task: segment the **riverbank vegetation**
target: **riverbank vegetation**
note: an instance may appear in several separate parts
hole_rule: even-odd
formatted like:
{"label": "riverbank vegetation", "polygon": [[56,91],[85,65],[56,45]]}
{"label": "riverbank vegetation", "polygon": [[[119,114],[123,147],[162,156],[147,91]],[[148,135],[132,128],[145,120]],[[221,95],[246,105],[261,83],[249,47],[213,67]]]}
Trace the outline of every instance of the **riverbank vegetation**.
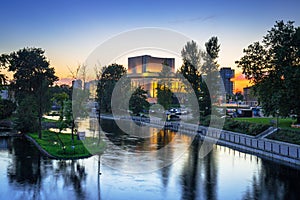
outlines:
{"label": "riverbank vegetation", "polygon": [[54,131],[44,130],[40,140],[37,133],[29,133],[28,136],[34,139],[38,144],[42,148],[48,153],[53,156],[57,158],[67,159],[80,158],[88,157],[97,154],[102,154],[105,148],[105,142],[100,141],[98,145],[98,138],[92,138],[88,137],[83,140],[79,140],[75,139],[72,142],[72,138],[71,134],[67,134],[52,132]]}
{"label": "riverbank vegetation", "polygon": [[267,137],[269,139],[276,140],[284,142],[296,144],[300,145],[300,129],[299,131],[287,129],[281,129],[276,132],[272,134]]}
{"label": "riverbank vegetation", "polygon": [[[237,118],[235,119],[225,119],[223,129],[224,130],[242,133],[249,135],[255,136],[261,133],[269,128],[269,125],[265,124],[257,123],[249,121],[236,120]],[[210,124],[211,116],[207,116],[201,121],[201,125],[206,126],[210,126]]]}
{"label": "riverbank vegetation", "polygon": [[[296,122],[296,120],[291,118],[278,118],[278,124],[279,130],[271,135],[267,136],[268,139],[270,139],[291,143],[296,144],[300,144],[300,128],[295,128],[291,127],[292,124]],[[265,125],[272,126],[276,126],[277,120],[276,118],[235,118],[234,120],[240,123],[242,122],[246,122],[248,123]]]}
{"label": "riverbank vegetation", "polygon": [[[271,125],[276,126],[277,120],[277,118],[260,117],[258,118],[236,118],[234,119],[235,121],[246,122],[254,123],[259,124]],[[300,132],[300,129],[294,128],[291,127],[292,124],[296,122],[297,121],[291,118],[278,118],[278,127],[284,129],[288,129],[297,131],[298,129]]]}

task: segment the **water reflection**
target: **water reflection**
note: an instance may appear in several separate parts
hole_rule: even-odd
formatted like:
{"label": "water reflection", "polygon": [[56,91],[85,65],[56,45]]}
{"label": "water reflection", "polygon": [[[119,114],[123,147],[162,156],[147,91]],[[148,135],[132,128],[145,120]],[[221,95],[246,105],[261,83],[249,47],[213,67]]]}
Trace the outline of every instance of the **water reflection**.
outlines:
{"label": "water reflection", "polygon": [[[161,130],[151,127],[145,127],[143,133],[145,137],[140,138],[126,133],[119,129],[115,122],[111,120],[101,120],[101,124],[102,130],[106,133],[105,138],[108,145],[107,150],[102,159],[104,163],[113,168],[128,173],[142,173],[154,171],[165,167],[171,164],[183,154],[188,148],[191,141],[190,137],[181,137],[183,136],[172,131],[163,129]],[[121,123],[126,123],[130,126],[127,122],[118,122]],[[185,140],[183,140],[184,138],[189,138]]]}
{"label": "water reflection", "polygon": [[[121,156],[111,148],[103,156],[96,155],[88,159],[76,160],[50,160],[40,155],[36,148],[22,138],[8,139],[0,139],[3,148],[0,149],[0,182],[1,188],[0,199],[62,199],[66,198],[75,199],[182,199],[188,200],[201,199],[297,199],[300,194],[299,189],[300,171],[233,150],[226,147],[214,146],[212,151],[202,159],[200,155],[200,149],[203,143],[197,139],[178,157],[176,149],[191,142],[191,138],[186,135],[166,130],[162,130],[148,138],[140,140],[132,140],[113,126],[109,126],[106,130],[111,141],[125,149],[127,153]],[[108,167],[105,163],[106,159],[118,160],[117,164],[128,165],[133,168],[137,168],[134,163],[127,163],[126,154],[141,152],[149,149],[151,157],[154,161],[158,170],[139,174],[128,174]],[[167,158],[175,161],[165,168],[163,162]],[[162,151],[157,154],[157,150]],[[123,142],[122,137],[126,138]],[[174,160],[175,156],[179,158]],[[167,146],[169,148],[161,148]],[[147,159],[142,157],[140,159]]]}
{"label": "water reflection", "polygon": [[[35,199],[48,198],[46,194],[50,194],[51,197],[57,194],[52,194],[53,190],[68,189],[72,188],[72,190],[79,199],[84,199],[86,195],[83,186],[85,184],[86,178],[85,166],[81,164],[79,160],[73,160],[69,161],[65,160],[58,161],[50,160],[41,156],[34,146],[30,144],[23,138],[17,138],[12,140],[12,155],[11,159],[7,166],[7,175],[10,186],[16,189],[21,189],[19,194],[9,194],[12,195],[18,195],[12,199],[23,197]],[[64,183],[63,184],[60,189],[60,183]],[[69,190],[66,195],[70,193]]]}
{"label": "water reflection", "polygon": [[[299,199],[300,192],[299,191],[299,180],[300,174],[299,170],[292,169],[288,167],[280,165],[274,165],[269,161],[262,161],[262,167],[259,173],[253,175],[251,182],[253,183],[248,187],[244,195],[243,199]],[[290,181],[287,181],[287,176]]]}

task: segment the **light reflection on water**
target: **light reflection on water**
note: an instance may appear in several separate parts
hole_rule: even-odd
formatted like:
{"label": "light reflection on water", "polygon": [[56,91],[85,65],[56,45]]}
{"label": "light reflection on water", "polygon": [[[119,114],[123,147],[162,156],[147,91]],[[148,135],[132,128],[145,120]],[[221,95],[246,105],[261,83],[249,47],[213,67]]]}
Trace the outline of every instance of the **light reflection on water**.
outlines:
{"label": "light reflection on water", "polygon": [[[0,199],[60,199],[64,198],[81,199],[181,199],[296,199],[300,196],[299,187],[300,174],[297,170],[264,160],[252,155],[241,153],[225,147],[215,146],[210,154],[204,158],[199,159],[199,150],[202,141],[195,140],[189,149],[182,154],[173,164],[149,173],[129,174],[112,168],[104,164],[105,158],[117,164],[129,165],[132,169],[141,170],[139,166],[126,160],[126,154],[119,156],[119,149],[116,153],[112,148],[102,156],[100,166],[98,156],[74,161],[60,161],[43,158],[35,148],[25,140],[18,138],[14,139],[0,139],[0,143],[5,148],[0,148],[0,182],[1,188]],[[151,152],[151,159],[157,160],[156,165],[160,165],[164,155],[155,154],[156,150],[173,140],[176,133],[170,132],[163,132],[146,140],[126,140],[125,136],[120,139],[122,133],[108,121],[104,121],[107,132],[114,133],[107,136],[111,143],[120,148],[125,148],[128,154],[146,150]],[[168,155],[174,155],[176,146],[188,144],[190,140],[188,136],[178,134],[181,139],[172,143],[173,147],[164,149]],[[98,176],[99,165],[102,175]]]}

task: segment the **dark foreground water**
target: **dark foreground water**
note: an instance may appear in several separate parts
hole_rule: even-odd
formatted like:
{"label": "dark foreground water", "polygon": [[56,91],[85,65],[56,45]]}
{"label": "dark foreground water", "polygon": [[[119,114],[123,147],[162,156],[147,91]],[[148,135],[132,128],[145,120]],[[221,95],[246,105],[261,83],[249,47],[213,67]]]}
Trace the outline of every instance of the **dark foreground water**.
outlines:
{"label": "dark foreground water", "polygon": [[[155,137],[148,140],[133,139],[121,133],[111,122],[107,121],[105,125],[106,131],[110,133],[106,139],[112,142],[108,145],[118,146],[125,151],[120,154],[120,149],[109,147],[106,153],[101,156],[100,161],[98,156],[74,161],[66,161],[50,160],[41,156],[34,146],[22,138],[6,139],[0,138],[0,199],[91,199],[148,199],[240,199],[300,199],[300,171],[261,159],[255,156],[238,152],[225,147],[214,145],[213,149],[205,158],[200,158],[199,151],[202,142],[194,141],[187,151],[183,152],[172,164],[161,168],[162,155],[155,152],[167,143],[173,142],[172,147],[165,150],[166,155],[176,158],[176,148],[180,146],[189,145],[191,138],[182,134],[174,141],[176,133],[168,131],[160,131]],[[140,165],[130,161],[130,154],[139,157],[137,153],[146,151],[150,152],[148,160],[156,160],[157,169],[150,172],[143,172]],[[129,174],[121,169],[133,169]],[[97,175],[100,170],[101,176]]]}

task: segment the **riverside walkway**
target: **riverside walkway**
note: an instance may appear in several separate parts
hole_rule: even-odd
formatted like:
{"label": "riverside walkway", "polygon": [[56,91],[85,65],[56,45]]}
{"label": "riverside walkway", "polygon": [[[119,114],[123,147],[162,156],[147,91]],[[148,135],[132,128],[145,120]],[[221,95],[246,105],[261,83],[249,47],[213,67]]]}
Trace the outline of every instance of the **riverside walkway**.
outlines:
{"label": "riverside walkway", "polygon": [[225,146],[242,151],[248,153],[254,154],[268,159],[276,161],[283,161],[284,164],[300,167],[300,145],[293,144],[272,140],[265,138],[265,136],[277,130],[275,129],[271,129],[263,133],[258,136],[252,136],[240,133],[218,129],[215,128],[202,126],[183,122],[165,122],[160,120],[160,118],[151,118],[150,122],[143,122],[140,117],[132,117],[128,118],[120,116],[116,117],[110,116],[101,116],[101,118],[107,119],[111,119],[131,121],[132,120],[139,121],[142,125],[160,128],[166,128],[186,134],[195,136],[198,135],[202,139],[209,140],[214,143]]}

